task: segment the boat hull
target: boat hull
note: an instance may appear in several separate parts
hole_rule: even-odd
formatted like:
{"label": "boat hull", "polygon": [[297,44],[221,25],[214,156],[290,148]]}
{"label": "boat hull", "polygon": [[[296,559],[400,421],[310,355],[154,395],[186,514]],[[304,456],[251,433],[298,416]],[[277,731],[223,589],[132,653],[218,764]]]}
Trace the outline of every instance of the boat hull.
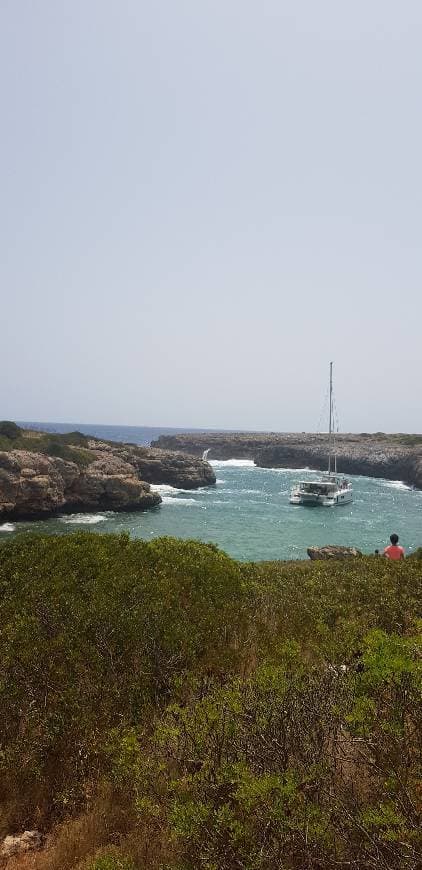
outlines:
{"label": "boat hull", "polygon": [[350,490],[346,491],[339,490],[339,491],[329,496],[320,494],[297,492],[299,493],[292,493],[290,497],[290,504],[295,505],[299,505],[313,507],[330,507],[341,506],[349,504],[353,501],[353,494]]}

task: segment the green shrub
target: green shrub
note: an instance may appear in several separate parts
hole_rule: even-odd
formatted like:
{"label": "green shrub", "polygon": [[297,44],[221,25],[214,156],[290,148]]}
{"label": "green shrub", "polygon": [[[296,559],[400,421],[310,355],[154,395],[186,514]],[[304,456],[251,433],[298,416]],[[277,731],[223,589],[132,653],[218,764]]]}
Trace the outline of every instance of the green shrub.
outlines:
{"label": "green shrub", "polygon": [[85,865],[84,870],[136,870],[134,863],[131,859],[119,854],[117,850],[108,851],[102,855]]}
{"label": "green shrub", "polygon": [[5,436],[0,435],[0,451],[5,451],[7,452],[11,450],[14,446],[10,439]]}
{"label": "green shrub", "polygon": [[408,558],[422,560],[422,547],[420,547],[415,550]]}
{"label": "green shrub", "polygon": [[65,443],[69,445],[76,446],[86,446],[89,440],[89,436],[87,436],[80,432],[76,430],[75,431],[68,433],[61,434],[59,437]]}
{"label": "green shrub", "polygon": [[93,855],[88,870],[116,870],[133,853],[136,867],[172,870],[274,870],[278,868],[319,870],[350,863],[357,868],[414,870],[422,847],[420,772],[422,765],[421,618],[422,580],[417,558],[394,564],[370,557],[346,562],[240,564],[210,545],[165,538],[148,543],[117,535],[78,533],[59,537],[24,536],[0,543],[0,811],[4,830],[44,824],[90,807],[96,794],[109,793],[114,815],[109,825],[110,842],[120,846]]}
{"label": "green shrub", "polygon": [[422,717],[420,684],[422,636],[406,638],[377,631],[369,633],[363,642],[364,671],[341,672],[309,668],[295,646],[287,645],[277,667],[262,667],[250,678],[233,680],[223,688],[216,686],[205,696],[186,705],[172,705],[159,722],[146,760],[142,753],[132,756],[133,765],[127,767],[127,787],[132,784],[140,814],[149,816],[149,826],[168,824],[168,838],[182,859],[180,866],[194,870],[199,866],[224,870],[246,866],[264,870],[279,867],[281,855],[284,867],[330,867],[349,861],[359,866],[385,867],[413,867],[421,846],[419,769],[421,753],[417,737]]}
{"label": "green shrub", "polygon": [[93,452],[83,448],[72,446],[65,442],[54,438],[50,438],[39,448],[41,452],[54,457],[58,457],[64,460],[74,462],[80,467],[86,467],[97,458]]}
{"label": "green shrub", "polygon": [[403,445],[412,447],[415,446],[420,446],[422,443],[422,435],[414,434],[403,434],[405,433],[395,436],[396,440]]}
{"label": "green shrub", "polygon": [[[0,568],[0,619],[1,623],[0,698],[3,713],[0,722],[0,759],[3,772],[17,790],[30,794],[31,788],[41,776],[56,807],[66,809],[78,802],[85,777],[98,770],[104,762],[109,728],[139,722],[153,707],[169,697],[176,679],[192,667],[198,676],[205,669],[230,669],[237,659],[234,643],[242,633],[242,585],[239,566],[226,556],[203,545],[162,539],[149,544],[118,535],[102,536],[85,533],[68,536],[48,537],[31,536],[2,545]],[[23,753],[27,761],[23,767],[19,762]],[[51,773],[51,757],[55,758],[53,777]]]}
{"label": "green shrub", "polygon": [[11,421],[0,421],[0,435],[12,441],[17,439],[21,436],[22,430],[17,424]]}

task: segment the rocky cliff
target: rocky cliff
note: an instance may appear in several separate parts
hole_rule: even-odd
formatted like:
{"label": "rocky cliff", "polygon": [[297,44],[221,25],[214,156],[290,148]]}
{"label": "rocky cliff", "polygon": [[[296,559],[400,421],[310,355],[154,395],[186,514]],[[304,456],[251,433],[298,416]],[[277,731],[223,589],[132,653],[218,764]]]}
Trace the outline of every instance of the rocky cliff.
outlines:
{"label": "rocky cliff", "polygon": [[[181,434],[173,436],[161,436],[153,445],[201,456],[204,450],[209,450],[209,459],[248,458],[254,460],[257,465],[263,467],[276,467],[299,468],[305,466],[319,470],[325,470],[327,466],[328,436],[303,433],[212,433]],[[349,434],[337,437],[338,470],[346,474],[356,474],[402,480],[409,484],[422,488],[422,436]]]}
{"label": "rocky cliff", "polygon": [[[34,519],[53,515],[60,512],[107,510],[124,511],[144,509],[156,506],[162,501],[159,493],[152,491],[150,484],[168,484],[187,489],[191,489],[215,483],[215,476],[210,465],[202,460],[158,449],[140,448],[134,446],[108,443],[87,439],[86,448],[74,448],[75,460],[26,449],[12,449],[0,452],[0,520]],[[66,447],[66,455],[72,456],[72,447]],[[36,447],[36,440],[32,439],[32,445]],[[28,447],[31,441],[28,437]]]}

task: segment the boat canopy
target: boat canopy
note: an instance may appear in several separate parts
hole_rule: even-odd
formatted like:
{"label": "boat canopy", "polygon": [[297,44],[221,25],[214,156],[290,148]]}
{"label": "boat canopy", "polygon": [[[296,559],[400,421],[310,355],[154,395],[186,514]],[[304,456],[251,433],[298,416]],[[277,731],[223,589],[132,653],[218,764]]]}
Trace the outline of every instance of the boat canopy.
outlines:
{"label": "boat canopy", "polygon": [[299,484],[299,489],[311,493],[319,493],[322,491],[330,491],[336,488],[337,484],[335,480],[331,481],[301,481]]}

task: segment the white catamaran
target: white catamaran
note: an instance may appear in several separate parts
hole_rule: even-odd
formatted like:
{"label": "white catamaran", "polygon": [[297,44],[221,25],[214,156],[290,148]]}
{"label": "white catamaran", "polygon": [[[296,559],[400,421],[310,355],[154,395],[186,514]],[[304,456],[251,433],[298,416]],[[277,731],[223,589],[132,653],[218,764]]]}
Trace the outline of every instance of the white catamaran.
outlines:
{"label": "white catamaran", "polygon": [[290,503],[294,505],[319,506],[336,506],[348,504],[353,501],[353,491],[352,484],[346,479],[337,474],[337,460],[335,452],[335,438],[333,428],[333,364],[331,361],[330,366],[329,409],[329,436],[328,459],[328,472],[322,475],[321,478],[310,481],[301,481],[292,488],[290,495]]}

